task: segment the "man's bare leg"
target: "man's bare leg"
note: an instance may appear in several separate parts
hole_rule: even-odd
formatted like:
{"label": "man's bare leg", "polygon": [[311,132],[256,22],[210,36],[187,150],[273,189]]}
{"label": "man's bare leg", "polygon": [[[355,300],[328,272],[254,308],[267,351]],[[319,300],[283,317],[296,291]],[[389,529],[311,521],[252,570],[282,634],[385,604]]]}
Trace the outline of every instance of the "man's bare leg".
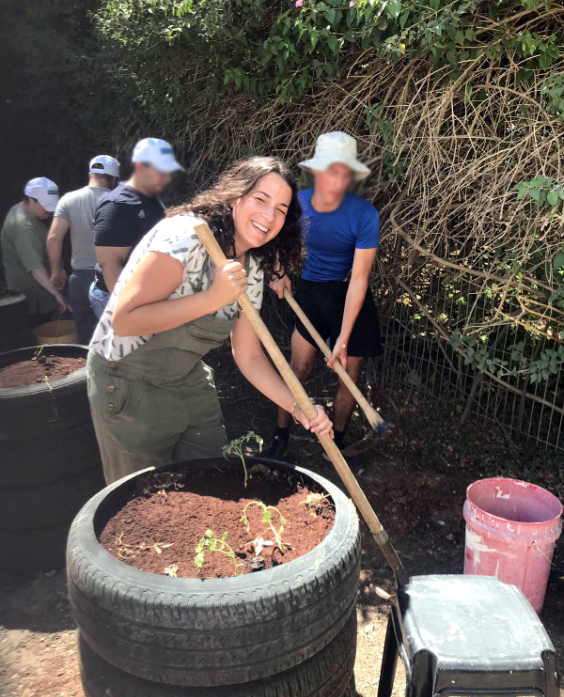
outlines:
{"label": "man's bare leg", "polygon": [[[306,382],[314,365],[318,350],[313,346],[294,328],[291,341],[291,354],[290,365],[293,371],[297,376],[302,384]],[[289,428],[292,422],[292,417],[290,413],[280,408],[279,407],[277,417],[277,426],[282,429]]]}
{"label": "man's bare leg", "polygon": [[[344,438],[344,433],[348,426],[357,401],[339,378],[339,384],[334,403],[334,423],[335,437],[336,443],[339,438],[339,434],[343,434],[340,439]],[[347,360],[347,372],[356,385],[358,384],[360,376],[363,359],[362,357],[351,357],[349,356]],[[342,447],[342,442],[337,444]]]}

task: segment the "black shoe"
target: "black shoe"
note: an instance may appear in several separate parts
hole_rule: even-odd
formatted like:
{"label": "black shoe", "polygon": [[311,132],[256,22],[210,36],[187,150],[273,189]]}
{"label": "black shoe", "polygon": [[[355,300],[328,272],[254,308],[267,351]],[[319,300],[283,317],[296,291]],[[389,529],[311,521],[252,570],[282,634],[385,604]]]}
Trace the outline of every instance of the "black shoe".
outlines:
{"label": "black shoe", "polygon": [[282,461],[286,455],[288,451],[288,439],[283,437],[279,435],[275,435],[269,446],[268,446],[264,452],[265,456],[272,459]]}
{"label": "black shoe", "polygon": [[[357,456],[344,456],[344,458],[352,472],[356,476],[361,475],[365,470],[365,466],[362,461],[361,457]],[[323,456],[328,462],[330,459],[324,451]],[[344,449],[345,446],[341,446],[340,450]]]}

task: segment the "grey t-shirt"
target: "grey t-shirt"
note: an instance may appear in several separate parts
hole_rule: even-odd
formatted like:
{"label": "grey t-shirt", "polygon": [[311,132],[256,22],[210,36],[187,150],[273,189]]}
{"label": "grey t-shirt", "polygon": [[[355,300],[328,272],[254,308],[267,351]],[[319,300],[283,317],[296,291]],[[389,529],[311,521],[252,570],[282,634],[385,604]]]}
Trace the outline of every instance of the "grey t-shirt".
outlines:
{"label": "grey t-shirt", "polygon": [[94,269],[97,261],[95,250],[93,226],[96,208],[102,199],[109,193],[110,189],[87,186],[78,190],[68,193],[61,198],[58,204],[54,215],[68,221],[70,225],[71,244],[72,248],[71,265],[74,270]]}

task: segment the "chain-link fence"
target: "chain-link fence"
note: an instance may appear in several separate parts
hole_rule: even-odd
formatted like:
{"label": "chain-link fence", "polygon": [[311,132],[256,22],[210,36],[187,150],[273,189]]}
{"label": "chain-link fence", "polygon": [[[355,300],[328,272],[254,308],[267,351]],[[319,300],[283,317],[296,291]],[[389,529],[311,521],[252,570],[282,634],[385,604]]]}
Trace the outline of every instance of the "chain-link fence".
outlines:
{"label": "chain-link fence", "polygon": [[[464,422],[471,413],[474,418],[497,422],[516,440],[527,439],[541,446],[564,450],[564,365],[552,347],[559,345],[553,329],[563,325],[564,313],[541,302],[536,305],[518,295],[500,297],[504,292],[465,276],[450,277],[440,265],[427,266],[413,287],[408,287],[400,278],[378,277],[374,290],[379,301],[385,354],[373,364],[373,374],[367,376],[378,386],[396,386],[424,391],[432,397],[451,402],[454,417]],[[282,345],[288,347],[293,318],[289,306],[267,291],[262,314],[266,323]],[[485,316],[490,319],[490,326],[501,316],[497,331],[490,331],[487,339],[479,332],[472,338],[473,317],[480,327]],[[457,335],[464,336],[464,345],[456,340]]]}

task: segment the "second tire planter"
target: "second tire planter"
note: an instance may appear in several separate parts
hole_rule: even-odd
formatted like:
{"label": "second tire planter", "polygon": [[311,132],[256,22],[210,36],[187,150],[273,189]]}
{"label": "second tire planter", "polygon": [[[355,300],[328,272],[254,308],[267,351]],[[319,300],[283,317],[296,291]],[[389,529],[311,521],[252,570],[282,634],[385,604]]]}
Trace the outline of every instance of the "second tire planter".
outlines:
{"label": "second tire planter", "polygon": [[[64,565],[66,540],[71,522],[82,505],[104,485],[100,456],[91,418],[86,389],[86,369],[82,367],[69,375],[43,380],[35,384],[0,388],[0,547],[3,552],[2,570],[13,574],[59,568]],[[14,369],[24,362],[37,358],[38,348],[29,347],[0,354],[0,368]],[[88,348],[80,346],[62,345],[43,350],[42,356],[85,361]]]}
{"label": "second tire planter", "polygon": [[[96,655],[120,671],[113,674],[123,680],[123,674],[154,683],[187,688],[177,694],[207,695],[205,688],[250,683],[292,670],[318,654],[339,637],[354,611],[360,568],[360,535],[356,511],[345,495],[327,480],[302,468],[261,458],[247,458],[247,465],[262,464],[303,480],[320,489],[331,498],[335,509],[334,523],[321,543],[303,556],[273,568],[229,578],[173,578],[140,570],[124,563],[103,548],[98,539],[108,521],[121,509],[145,473],[137,473],[106,488],[87,503],[77,516],[71,528],[67,551],[67,570],[70,601],[82,638]],[[207,458],[172,464],[158,469],[158,473],[239,468],[241,462]],[[310,693],[341,696],[346,686],[328,692]]]}

